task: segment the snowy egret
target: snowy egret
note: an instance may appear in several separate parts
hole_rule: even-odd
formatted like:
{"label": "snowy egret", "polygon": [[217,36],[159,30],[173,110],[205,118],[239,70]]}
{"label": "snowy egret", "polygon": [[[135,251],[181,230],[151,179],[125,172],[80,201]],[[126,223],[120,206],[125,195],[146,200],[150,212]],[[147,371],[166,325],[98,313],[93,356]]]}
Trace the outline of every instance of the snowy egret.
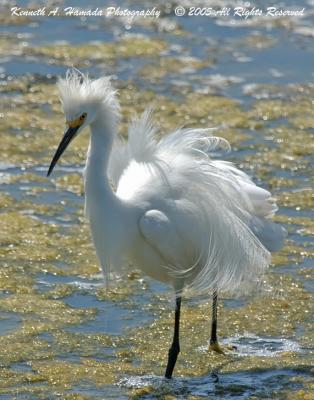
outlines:
{"label": "snowy egret", "polygon": [[220,147],[228,150],[229,144],[225,139],[209,135],[211,131],[207,129],[179,129],[157,141],[155,137],[156,129],[152,122],[150,111],[145,111],[139,119],[134,119],[129,128],[127,144],[115,135],[120,116],[119,104],[108,77],[93,80],[76,70],[69,70],[65,79],[59,79],[58,84],[63,109],[68,127],[53,158],[48,171],[49,176],[60,157],[71,141],[86,127],[90,126],[91,132],[84,179],[86,197],[85,210],[90,223],[92,236],[98,258],[105,273],[131,262],[152,278],[173,285],[176,298],[175,319],[173,340],[169,351],[165,377],[170,379],[180,350],[179,341],[179,327],[182,290],[188,288],[195,293],[213,293],[213,309],[210,345],[216,352],[223,352],[217,341],[217,297],[219,292],[237,293],[257,282],[270,262],[270,252],[281,248],[285,235],[285,230],[270,220],[278,208],[270,193],[254,184],[250,177],[229,162],[212,159],[208,153]]}

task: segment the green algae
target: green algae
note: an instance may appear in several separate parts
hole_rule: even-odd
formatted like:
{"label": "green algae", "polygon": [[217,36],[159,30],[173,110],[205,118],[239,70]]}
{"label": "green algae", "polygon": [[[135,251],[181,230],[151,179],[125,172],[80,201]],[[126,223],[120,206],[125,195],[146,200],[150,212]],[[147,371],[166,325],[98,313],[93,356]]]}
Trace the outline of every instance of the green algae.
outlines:
{"label": "green algae", "polygon": [[159,80],[165,76],[170,73],[194,73],[199,70],[213,65],[213,61],[204,61],[200,59],[190,57],[182,58],[167,57],[163,57],[158,59],[156,63],[147,64],[140,68],[139,75],[144,78],[152,81]]}
{"label": "green algae", "polygon": [[[56,146],[65,128],[65,124],[64,117],[61,113],[60,103],[56,86],[51,84],[37,83],[32,83],[26,82],[24,88],[12,97],[8,98],[2,95],[0,102],[3,107],[1,118],[0,130],[2,142],[2,160],[18,164],[36,164],[48,163],[52,155],[51,149]],[[87,142],[87,137],[84,135],[74,142],[68,152],[68,156],[77,159],[77,155],[81,156],[81,162],[85,158]],[[44,107],[48,105],[51,109],[50,114]]]}
{"label": "green algae", "polygon": [[14,35],[6,34],[1,34],[0,37],[0,47],[2,56],[8,56],[13,54],[18,55],[22,54],[22,49],[23,49],[22,45],[17,39]]}
{"label": "green algae", "polygon": [[124,304],[127,308],[131,308],[134,305],[132,300],[129,299],[136,293],[143,293],[148,287],[147,282],[143,279],[138,271],[133,271],[124,275],[123,279],[119,279],[115,282],[114,287],[107,287],[103,286],[98,288],[95,293],[97,299],[101,301],[105,301],[124,302]]}
{"label": "green algae", "polygon": [[[288,400],[312,400],[314,396],[314,381],[312,377],[305,377],[295,376],[297,377],[292,377],[290,380],[291,383],[298,383],[303,385],[303,389],[291,392],[290,390],[284,390],[279,392],[282,397]],[[313,367],[311,371],[313,374]]]}
{"label": "green algae", "polygon": [[98,362],[93,360],[83,360],[82,363],[74,363],[63,361],[57,361],[57,360],[50,363],[38,362],[32,362],[32,368],[37,372],[40,377],[49,383],[49,385],[60,387],[64,389],[67,389],[80,382],[88,380],[94,382],[96,385],[101,386],[114,382],[114,374],[106,368],[107,364],[102,362]]}
{"label": "green algae", "polygon": [[[136,93],[136,88],[127,86],[121,89],[119,97],[126,117],[134,112],[134,101],[136,101],[138,111],[142,111],[149,101],[155,104],[157,121],[163,125],[163,123],[169,124],[169,117],[185,114],[185,124],[202,123],[200,124],[209,123],[219,124],[225,121],[224,112],[229,113],[229,126],[244,127],[255,125],[255,122],[248,122],[244,112],[240,115],[240,109],[237,103],[224,97],[216,96],[207,96],[199,94],[189,94],[184,104],[180,105],[170,101],[166,96],[156,95],[152,92],[145,91],[141,93]],[[45,140],[46,147],[51,145],[51,137],[57,133],[58,138],[63,129],[63,124],[64,118],[60,113],[56,89],[49,84],[39,84],[18,97],[21,108],[17,119],[14,110],[10,109],[4,112],[4,123],[3,130],[13,128],[20,131],[32,128],[36,130],[36,140],[32,141],[33,134],[28,131],[29,144],[34,146],[33,151],[41,151],[41,140]],[[47,92],[49,92],[49,102],[58,114],[47,114],[47,111],[41,111],[40,107],[47,103]],[[29,102],[38,108],[34,113],[28,113]],[[76,140],[73,144],[78,143],[86,145],[86,140],[80,142]],[[129,106],[132,106],[132,110],[128,111]],[[175,121],[173,121],[172,126],[175,126]],[[42,137],[41,132],[43,133],[47,133]],[[79,150],[80,146],[74,149]]]}
{"label": "green algae", "polygon": [[[45,225],[29,217],[23,215],[17,212],[12,211],[1,215],[3,229],[0,231],[0,240],[3,246],[8,245],[7,251],[4,254],[5,257],[12,257],[16,259],[24,254],[33,257],[28,259],[30,261],[34,261],[51,259],[55,259],[57,256],[57,252],[51,246],[50,236],[56,233],[56,228],[51,225]],[[32,254],[28,253],[27,249],[29,250],[33,243],[37,245],[39,250],[37,251],[36,246],[32,247]],[[44,253],[40,254],[43,249]]]}
{"label": "green algae", "polygon": [[127,36],[117,42],[113,43],[105,43],[101,42],[97,43],[89,43],[77,45],[66,44],[46,45],[48,46],[27,47],[24,53],[48,58],[51,63],[54,63],[68,65],[73,63],[73,65],[82,66],[90,65],[91,62],[95,63],[100,62],[112,62],[118,59],[127,59],[133,57],[155,57],[167,49],[166,42],[160,39],[151,39],[139,36]]}
{"label": "green algae", "polygon": [[[250,137],[240,129],[244,128],[253,129],[261,126],[258,121],[248,120],[245,110],[241,110],[239,103],[235,101],[222,96],[209,95],[205,95],[197,93],[189,93],[183,98],[181,102],[177,103],[169,99],[169,97],[154,94],[153,92],[145,91],[141,93],[136,93],[134,87],[130,86],[120,91],[120,98],[123,108],[125,116],[128,117],[134,113],[134,102],[137,106],[135,111],[139,113],[145,109],[148,103],[152,104],[154,108],[154,119],[159,126],[161,134],[167,133],[172,130],[177,129],[180,121],[180,125],[192,127],[194,126],[209,127],[213,127],[222,126],[217,134],[223,136],[233,144],[238,144]],[[127,117],[123,122],[127,124]]]}
{"label": "green algae", "polygon": [[300,129],[295,129],[285,126],[280,125],[275,128],[272,128],[266,131],[266,135],[273,137],[275,141],[279,148],[283,151],[286,156],[289,155],[296,158],[304,156],[311,155],[313,151],[314,147],[314,142],[312,139],[310,132]]}
{"label": "green algae", "polygon": [[10,15],[11,14],[8,9],[8,13],[1,12],[0,17],[0,24],[3,26],[22,25],[30,24],[31,22],[32,21],[30,17],[26,16],[22,16]]}
{"label": "green algae", "polygon": [[41,263],[53,262],[62,259],[62,254],[57,250],[63,240],[63,236],[57,234],[57,229],[55,225],[51,224],[45,224],[38,220],[22,214],[18,212],[9,212],[1,215],[3,229],[0,235],[0,240],[3,247],[1,255],[1,259],[4,266],[21,265],[29,266],[32,271],[32,266]]}
{"label": "green algae", "polygon": [[305,268],[301,268],[303,269],[298,270],[298,274],[304,276],[304,278],[312,280],[314,280],[314,269]]}
{"label": "green algae", "polygon": [[[165,311],[159,320],[156,321],[148,328],[138,330],[135,336],[131,330],[128,339],[132,345],[130,349],[117,350],[116,354],[117,362],[110,363],[87,360],[77,363],[54,360],[56,350],[52,351],[50,342],[34,339],[33,334],[55,331],[54,342],[58,352],[78,351],[86,357],[94,356],[95,351],[112,345],[110,337],[103,337],[99,344],[97,339],[88,339],[86,335],[77,336],[73,333],[62,334],[58,329],[62,325],[82,322],[87,315],[75,315],[61,303],[45,303],[54,299],[59,299],[72,293],[73,288],[66,285],[58,286],[39,297],[35,293],[35,301],[31,301],[33,294],[31,290],[31,297],[20,297],[11,297],[2,305],[3,309],[23,313],[32,312],[45,317],[45,321],[37,322],[33,320],[22,324],[24,338],[19,341],[15,339],[13,343],[18,343],[16,353],[7,343],[13,341],[11,336],[4,345],[10,355],[4,353],[3,358],[7,363],[30,360],[34,371],[34,376],[28,377],[23,374],[19,377],[21,385],[26,379],[31,379],[35,382],[44,382],[50,387],[56,387],[63,391],[68,389],[80,382],[87,380],[100,386],[115,382],[118,373],[140,374],[147,370],[161,375],[172,333],[172,315]],[[190,307],[184,310],[182,332],[182,352],[178,364],[177,374],[198,376],[216,368],[223,373],[258,368],[272,368],[278,365],[290,367],[308,363],[295,354],[286,354],[272,359],[252,357],[248,360],[235,360],[230,355],[223,358],[210,353],[197,354],[197,347],[208,342],[210,304],[205,304],[196,308]],[[270,335],[292,334],[298,322],[304,323],[304,315],[308,315],[311,311],[304,305],[311,302],[305,292],[286,281],[279,290],[282,297],[261,302],[253,301],[250,307],[234,313],[220,306],[220,323],[222,336],[248,331]],[[58,237],[55,227],[50,227],[14,212],[6,217],[11,230],[7,230],[5,236],[11,238],[16,231],[20,232],[26,229],[25,236],[33,237],[33,242],[40,238],[39,245],[47,261],[46,239],[49,235],[53,247],[66,250],[62,256],[48,253],[48,259],[67,259],[71,264],[64,269],[40,264],[30,270],[37,271],[41,269],[62,275],[71,274],[90,276],[99,271],[94,258],[87,227],[84,225],[80,227],[74,226],[67,237]],[[77,174],[69,174],[55,180],[58,190],[69,190],[81,195],[82,185]],[[34,284],[34,279],[19,280],[22,274],[9,272],[2,286],[19,294],[21,290],[16,288],[18,281],[24,289]],[[113,300],[120,301],[127,298],[132,290],[128,287],[108,292],[100,288],[96,294],[100,300]],[[212,104],[215,110],[215,99],[211,99],[201,111],[193,109],[191,113],[195,123],[207,113],[206,107]],[[157,112],[158,123],[173,126],[165,114],[169,109]],[[291,262],[291,248],[280,256],[285,257],[284,262]],[[231,111],[238,106],[219,99],[220,104],[229,107]],[[14,243],[18,247],[23,245],[23,236],[21,232]],[[131,395],[138,396],[152,392],[148,387]],[[20,181],[36,182],[36,176],[24,176]],[[12,206],[9,196],[2,196],[5,206]],[[56,310],[47,321],[46,315],[47,310]],[[77,244],[80,250],[78,254],[72,250]],[[230,138],[238,133],[234,130],[230,130]],[[9,386],[7,377],[4,381],[5,388]],[[221,113],[220,107],[216,104],[217,114]],[[306,224],[308,219],[296,222]],[[131,95],[124,104],[133,100]],[[141,365],[134,367],[134,360]],[[44,261],[36,258],[31,262]],[[301,249],[293,250],[299,255]],[[306,344],[308,335],[302,339]],[[295,299],[291,305],[290,297]],[[13,219],[16,224],[11,226]],[[276,264],[284,263],[277,260]],[[191,98],[186,104],[191,104]],[[200,359],[197,364],[194,359]],[[22,249],[20,254],[26,251]],[[299,301],[299,305],[294,304]]]}
{"label": "green algae", "polygon": [[268,99],[266,100],[258,100],[253,106],[251,113],[253,117],[264,120],[264,121],[273,120],[286,117],[288,116],[288,112],[287,107],[285,107],[288,103],[280,99],[273,100]]}
{"label": "green algae", "polygon": [[23,76],[16,78],[10,77],[10,79],[5,80],[1,81],[0,88],[0,94],[1,92],[3,97],[4,95],[5,94],[10,94],[14,93],[15,95],[18,94],[25,93],[29,90],[30,84],[29,76]]}
{"label": "green algae", "polygon": [[1,363],[8,366],[14,363],[28,362],[35,360],[52,360],[56,355],[56,348],[52,347],[50,342],[40,337],[39,335],[46,332],[51,332],[65,326],[78,324],[88,319],[94,318],[95,314],[95,310],[91,309],[75,309],[71,308],[61,301],[51,299],[47,296],[38,294],[34,290],[28,293],[18,292],[7,296],[1,300],[0,309],[3,311],[8,311],[20,314],[21,321],[17,330],[4,336],[0,336],[0,345],[1,343],[0,355]]}
{"label": "green algae", "polygon": [[6,193],[2,192],[0,192],[0,207],[2,210],[7,209],[13,205],[14,205],[14,200],[11,196]]}
{"label": "green algae", "polygon": [[269,83],[254,83],[245,85],[244,90],[244,94],[253,97],[257,99],[280,99],[284,98],[290,100],[288,101],[293,101],[300,96],[305,96],[309,98],[313,97],[313,87],[312,83],[304,84],[289,84],[284,86],[279,84]]}
{"label": "green algae", "polygon": [[17,293],[29,293],[33,292],[34,278],[24,273],[23,268],[15,266],[5,266],[5,264],[1,270],[0,268],[0,290],[5,291],[9,291]]}
{"label": "green algae", "polygon": [[[21,89],[21,92],[10,98],[10,103],[4,96],[1,101],[3,105],[2,123],[0,127],[2,138],[2,156],[4,161],[8,161],[18,164],[36,164],[48,163],[52,156],[51,149],[57,146],[64,128],[64,118],[61,114],[57,91],[54,84],[36,83]],[[125,134],[128,119],[135,111],[142,112],[149,102],[154,105],[156,122],[160,125],[162,133],[178,128],[178,120],[184,121],[184,125],[193,126],[209,126],[226,125],[227,120],[229,121],[222,134],[233,143],[239,143],[248,137],[242,132],[233,130],[239,128],[247,128],[252,129],[260,127],[259,121],[249,120],[247,115],[236,102],[224,97],[203,95],[190,92],[183,103],[178,104],[166,97],[149,91],[138,92],[136,88],[128,85],[120,89],[119,98],[121,102],[123,111],[123,120],[121,126],[121,133]],[[88,140],[88,135],[81,135],[71,145],[67,151],[66,158],[60,159],[60,164],[67,163],[83,163],[85,158]],[[75,184],[74,192],[81,191],[81,184]],[[48,104],[53,112],[49,113],[43,107]],[[58,178],[61,182],[65,178]],[[18,104],[18,112],[16,108]]]}
{"label": "green algae", "polygon": [[[1,364],[5,366],[9,366],[15,363],[21,363],[32,360],[47,360],[53,358],[54,353],[50,345],[46,340],[42,340],[37,337],[33,335],[9,334],[4,337],[0,337],[1,348],[0,352],[1,360]],[[10,386],[10,381],[8,382],[3,377],[0,387]],[[20,379],[24,379],[26,377],[20,374]],[[38,380],[35,376],[33,379]]]}
{"label": "green algae", "polygon": [[43,295],[44,298],[49,299],[62,299],[71,295],[75,292],[75,288],[73,285],[67,284],[55,284],[53,288],[50,290],[46,291]]}
{"label": "green algae", "polygon": [[[10,370],[10,368],[2,367],[0,370],[0,394],[5,394],[11,392],[10,394],[16,394],[21,391],[21,385],[26,384],[28,385],[28,391],[31,387],[30,384],[39,383],[42,381],[42,378],[32,372],[28,373],[22,373]],[[36,393],[36,388],[33,387],[31,390]],[[10,390],[10,386],[12,389]]]}
{"label": "green algae", "polygon": [[31,184],[40,183],[47,183],[48,181],[48,179],[37,174],[32,173],[28,172],[23,172],[18,175],[12,176],[11,175],[9,182],[11,183],[18,184],[24,184],[33,183]]}
{"label": "green algae", "polygon": [[288,240],[283,249],[278,253],[274,253],[272,256],[272,260],[273,264],[278,265],[287,265],[293,263],[297,264],[301,263],[306,259],[310,259],[314,257],[314,252],[305,242],[301,245],[291,244]]}
{"label": "green algae", "polygon": [[[31,211],[40,216],[63,216],[66,204],[38,204],[30,200],[43,191],[69,191],[81,197],[83,191],[82,179],[76,172],[49,179],[26,172],[9,178],[9,184],[31,186],[24,200],[18,201],[6,193],[0,192],[1,220],[0,289],[5,296],[0,300],[0,310],[14,313],[20,319],[16,330],[0,337],[0,393],[15,395],[18,391],[47,399],[47,393],[66,399],[87,399],[87,396],[66,392],[86,382],[103,389],[105,385],[115,383],[121,375],[163,374],[169,345],[172,337],[173,313],[169,308],[167,296],[158,295],[145,309],[160,317],[148,326],[126,330],[123,338],[111,335],[69,332],[64,329],[95,319],[96,310],[84,308],[75,309],[65,304],[66,298],[78,292],[74,284],[54,284],[42,293],[38,291],[38,274],[74,277],[93,278],[99,271],[88,228],[77,205],[73,213],[80,221],[80,225],[74,224],[62,235],[57,224],[47,224],[21,212]],[[309,128],[313,127],[313,105],[310,99],[311,87],[281,87],[281,92],[294,95],[283,100],[265,99],[256,101],[246,110],[240,103],[225,96],[209,95],[189,91],[177,101],[149,90],[140,90],[131,82],[118,82],[123,117],[120,132],[125,136],[129,117],[144,110],[147,104],[155,104],[155,120],[161,128],[160,135],[181,125],[190,126],[221,126],[215,134],[223,136],[238,148],[246,148],[243,142],[251,137],[251,133],[268,139],[266,144],[248,147],[255,153],[240,160],[244,167],[252,168],[257,176],[267,176],[267,181],[276,191],[280,206],[301,210],[313,208],[313,196],[297,175],[299,171],[311,175],[308,157],[314,153]],[[56,86],[48,82],[38,82],[25,77],[5,82],[0,86],[2,111],[0,128],[3,160],[18,165],[42,165],[48,163],[64,129],[64,117],[61,113]],[[296,339],[305,347],[313,346],[311,318],[313,314],[313,296],[303,288],[301,283],[288,276],[270,273],[265,278],[275,288],[272,294],[251,300],[244,307],[232,309],[219,304],[219,336],[226,337],[252,332],[266,336],[293,337],[301,326],[302,334]],[[313,363],[313,353],[286,352],[272,357],[258,357],[238,358],[236,353],[223,356],[198,350],[200,346],[208,344],[210,328],[210,303],[195,305],[184,303],[182,313],[181,352],[175,374],[186,376],[200,376],[214,370],[228,373],[263,369],[310,367]],[[168,73],[175,72],[176,59],[155,57],[168,48],[161,40],[123,39],[114,45],[100,44],[81,46],[62,45],[21,48],[13,38],[0,44],[6,54],[13,52],[36,55],[57,64],[87,65],[90,61],[112,63],[135,56],[155,59],[138,71],[141,77],[160,79]],[[133,307],[132,293],[139,295],[147,288],[146,281],[136,274],[127,278],[127,285],[120,281],[114,289],[97,288],[93,294],[97,300],[122,303],[125,308]],[[277,266],[303,262],[305,258],[313,257],[313,251],[305,244],[299,245],[289,242],[281,252],[273,256],[273,263]],[[83,134],[73,142],[62,160],[60,165],[83,164],[89,135]],[[293,215],[277,215],[276,220],[288,225],[290,231],[305,234],[313,234],[313,220]],[[281,392],[288,399],[310,399],[314,386],[304,381],[304,390]],[[130,390],[130,398],[140,398],[155,392],[153,387]],[[273,42],[251,36],[251,47],[273,46]],[[15,363],[26,363],[33,370],[15,372],[11,367]],[[302,268],[296,272],[301,278],[312,279],[312,270]],[[293,172],[293,179],[271,175],[278,170]],[[208,66],[200,60],[192,67],[196,70]],[[161,392],[159,397],[169,400],[177,397]],[[276,93],[276,89],[269,87],[268,92]],[[273,121],[281,123],[273,128]],[[109,355],[105,352],[109,349],[114,351]],[[133,45],[140,49],[136,54]],[[187,396],[191,400],[199,397]]]}
{"label": "green algae", "polygon": [[70,332],[72,333],[62,330],[58,330],[53,332],[54,345],[56,346],[60,354],[67,353],[71,353],[78,352],[83,357],[89,357],[97,355],[100,356],[103,351],[108,348],[116,348],[124,342],[122,338],[118,337],[111,337],[111,336],[99,333],[100,334],[93,334],[89,333],[85,334]]}
{"label": "green algae", "polygon": [[278,197],[279,205],[286,207],[292,207],[296,209],[296,210],[313,209],[314,207],[314,194],[311,188],[309,187],[310,188],[301,189],[296,191],[286,192],[282,192],[276,197]]}
{"label": "green algae", "polygon": [[[237,335],[242,335],[246,332],[253,332],[258,335],[288,337],[293,334],[297,326],[310,319],[313,311],[313,296],[304,290],[300,283],[293,281],[290,277],[279,275],[269,275],[270,282],[276,285],[276,294],[265,297],[262,300],[258,297],[252,300],[245,306],[238,309],[228,309],[220,305],[219,314],[220,337]],[[281,367],[295,367],[299,365],[310,365],[313,361],[313,354],[306,357],[294,352],[286,352],[274,357],[239,357],[231,353],[223,356],[208,352],[199,353],[199,347],[208,343],[210,327],[210,304],[206,302],[196,307],[184,306],[182,314],[181,341],[181,352],[177,366],[177,375],[197,376],[206,374],[212,370],[218,370],[222,372],[232,372],[251,369]],[[144,371],[150,371],[158,375],[162,374],[162,367],[165,363],[168,347],[171,342],[173,315],[166,311],[161,314],[161,318],[154,322],[149,329],[145,327],[138,330],[130,339],[129,357],[133,355],[138,357]],[[310,336],[310,330],[306,333]]]}
{"label": "green algae", "polygon": [[[298,127],[297,121],[302,121],[303,118],[308,119],[312,119],[313,115],[313,103],[310,98],[300,95],[295,97],[291,100],[271,99],[264,99],[256,101],[252,108],[251,115],[264,120],[274,120],[282,118],[295,118],[291,120],[294,121],[293,126]],[[302,125],[302,130],[307,126]]]}
{"label": "green algae", "polygon": [[313,143],[311,135],[309,131],[302,129],[294,129],[288,126],[281,124],[273,128],[267,128],[263,130],[264,136],[270,141],[269,145],[260,146],[255,155],[247,156],[245,161],[246,161],[248,165],[256,165],[259,170],[271,171],[275,168],[278,170],[294,171],[292,172],[301,171],[308,173],[307,174],[312,175],[312,170],[310,167],[310,161],[308,157],[313,154]]}
{"label": "green algae", "polygon": [[234,44],[238,47],[248,47],[255,50],[264,50],[262,49],[273,47],[277,42],[277,40],[273,37],[267,35],[267,36],[260,33],[252,33],[254,34],[249,34],[244,37],[234,40]]}
{"label": "green algae", "polygon": [[[0,307],[2,311],[11,311],[21,313],[29,313],[40,317],[52,327],[57,327],[66,324],[77,324],[81,322],[83,318],[93,317],[95,314],[95,310],[91,309],[75,309],[71,308],[61,301],[45,298],[45,296],[34,293],[16,293],[8,296],[2,299]],[[36,332],[38,328],[41,333],[44,325],[39,322],[38,327],[36,324],[36,320],[32,321],[31,316],[29,320],[24,322],[22,329],[27,332]]]}
{"label": "green algae", "polygon": [[78,195],[82,195],[84,193],[83,180],[81,175],[76,173],[72,173],[74,174],[67,174],[60,177],[54,180],[56,184],[56,188],[59,190],[65,190],[70,191]]}
{"label": "green algae", "polygon": [[268,184],[271,190],[275,190],[276,192],[280,189],[292,187],[294,187],[298,185],[298,180],[296,179],[292,179],[280,177],[272,177],[268,180]]}
{"label": "green algae", "polygon": [[[314,128],[314,116],[312,115],[306,115],[302,116],[303,115],[292,118],[289,119],[289,123],[293,126],[300,129],[310,129]],[[312,148],[313,150],[313,146],[312,144]]]}
{"label": "green algae", "polygon": [[33,163],[35,158],[40,159],[45,154],[48,161],[47,148],[52,148],[55,141],[52,133],[58,132],[63,132],[64,128],[64,122],[60,119],[49,118],[42,112],[37,111],[31,114],[28,111],[26,106],[24,109],[21,107],[20,111],[9,111],[4,113],[4,122],[1,127],[1,131],[3,150],[2,157],[4,161],[8,161],[17,164],[29,164]]}
{"label": "green algae", "polygon": [[200,93],[191,93],[186,96],[185,102],[182,106],[181,111],[192,119],[192,124],[194,118],[206,118],[213,126],[218,125],[225,124],[229,127],[246,128],[252,127],[250,121],[249,121],[245,112],[241,110],[239,103],[232,99],[221,96],[198,94]]}
{"label": "green algae", "polygon": [[[0,234],[1,252],[0,257],[3,267],[0,277],[0,287],[26,291],[30,288],[29,284],[34,275],[40,272],[63,276],[77,275],[89,277],[99,273],[99,269],[91,242],[89,231],[86,225],[79,226],[75,226],[69,229],[69,235],[59,234],[56,225],[52,224],[48,224],[16,211],[10,211],[1,214],[2,229]],[[60,260],[64,263],[63,267],[56,265]],[[39,205],[39,211],[45,212],[46,205],[42,211]],[[75,251],[75,246],[79,246],[79,251]]]}

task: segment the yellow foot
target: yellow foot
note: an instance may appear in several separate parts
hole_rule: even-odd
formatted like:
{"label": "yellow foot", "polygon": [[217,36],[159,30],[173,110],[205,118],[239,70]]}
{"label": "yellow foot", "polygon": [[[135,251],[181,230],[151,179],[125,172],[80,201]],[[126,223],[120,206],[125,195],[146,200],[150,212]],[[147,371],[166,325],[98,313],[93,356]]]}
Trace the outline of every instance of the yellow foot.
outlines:
{"label": "yellow foot", "polygon": [[232,351],[236,349],[236,346],[234,346],[230,344],[226,345],[222,347],[218,342],[214,342],[209,345],[209,351],[214,351],[220,354],[226,354],[226,351]]}

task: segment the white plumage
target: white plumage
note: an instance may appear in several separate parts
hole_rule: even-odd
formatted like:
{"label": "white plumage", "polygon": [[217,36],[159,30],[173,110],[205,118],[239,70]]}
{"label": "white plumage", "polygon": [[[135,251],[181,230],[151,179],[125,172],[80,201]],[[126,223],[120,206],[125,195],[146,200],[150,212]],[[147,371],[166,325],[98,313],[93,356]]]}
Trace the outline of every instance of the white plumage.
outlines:
{"label": "white plumage", "polygon": [[176,279],[183,280],[196,293],[209,292],[215,287],[221,290],[238,293],[241,288],[247,288],[249,283],[256,282],[270,262],[269,250],[281,247],[284,236],[284,230],[269,220],[277,210],[276,203],[269,192],[255,185],[249,177],[229,162],[212,160],[208,154],[219,146],[228,150],[229,144],[225,139],[209,136],[210,129],[179,129],[157,142],[155,138],[156,129],[152,123],[150,111],[145,111],[139,120],[133,122],[129,131],[129,138],[126,144],[118,143],[113,149],[109,166],[110,175],[117,188],[116,194],[121,200],[142,208],[142,215],[139,220],[139,233],[155,254],[152,260],[144,260],[136,255],[135,264],[155,278],[160,274],[161,280],[175,284]]}
{"label": "white plumage", "polygon": [[214,290],[238,293],[257,283],[270,262],[270,251],[278,250],[282,246],[286,231],[272,222],[271,218],[277,210],[276,203],[269,192],[255,185],[249,176],[229,162],[211,159],[210,153],[218,148],[228,150],[230,146],[227,140],[211,135],[211,129],[179,129],[157,141],[156,136],[157,129],[153,124],[150,110],[145,111],[139,119],[134,119],[129,128],[128,141],[124,142],[115,135],[119,117],[119,106],[109,80],[105,78],[93,81],[76,71],[71,71],[59,84],[63,106],[70,127],[80,123],[78,118],[83,112],[86,117],[78,129],[71,128],[71,138],[63,138],[65,143],[52,163],[49,174],[56,160],[73,137],[88,124],[92,128],[85,173],[86,209],[97,254],[105,273],[132,263],[154,279],[171,284],[177,291],[187,287],[195,293],[210,293]]}
{"label": "white plumage", "polygon": [[[211,129],[179,129],[157,141],[156,134],[158,130],[153,123],[151,110],[147,110],[130,124],[127,143],[116,136],[116,129],[119,119],[119,105],[108,78],[101,78],[93,81],[73,69],[67,73],[66,79],[58,81],[64,111],[68,120],[72,120],[82,113],[87,112],[87,120],[84,125],[91,124],[91,140],[88,153],[85,178],[86,200],[86,212],[90,221],[97,254],[105,273],[125,266],[130,262],[154,278],[171,284],[175,287],[181,286],[182,282],[196,293],[209,293],[213,289],[237,293],[257,282],[271,261],[269,251],[278,250],[282,245],[286,231],[269,220],[277,210],[276,203],[269,192],[255,185],[248,175],[236,168],[232,163],[211,158],[209,154],[218,148],[229,150],[229,144],[225,139],[211,135]],[[109,179],[117,191],[112,191]]]}

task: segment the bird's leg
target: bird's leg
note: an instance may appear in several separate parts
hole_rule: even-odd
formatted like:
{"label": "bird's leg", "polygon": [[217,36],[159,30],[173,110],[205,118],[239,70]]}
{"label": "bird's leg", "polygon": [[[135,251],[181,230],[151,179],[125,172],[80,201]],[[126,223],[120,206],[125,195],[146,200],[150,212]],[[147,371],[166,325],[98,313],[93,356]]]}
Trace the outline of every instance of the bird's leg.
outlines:
{"label": "bird's leg", "polygon": [[172,376],[173,371],[177,360],[177,357],[180,351],[179,338],[180,313],[181,301],[181,296],[176,296],[175,320],[174,330],[174,334],[172,344],[169,350],[168,357],[168,361],[166,370],[165,375],[166,378],[170,379]]}
{"label": "bird's leg", "polygon": [[217,337],[217,305],[218,299],[217,290],[215,289],[213,293],[212,314],[211,336],[210,341],[210,349],[215,351],[221,354],[224,354],[224,352],[220,345],[219,345]]}
{"label": "bird's leg", "polygon": [[[216,288],[213,293],[212,314],[211,339],[210,337],[210,350],[212,350],[220,354],[225,354],[225,352],[218,342],[217,335],[217,312],[218,296]],[[233,350],[237,347],[230,345],[229,347],[229,345],[225,347],[228,350]]]}

